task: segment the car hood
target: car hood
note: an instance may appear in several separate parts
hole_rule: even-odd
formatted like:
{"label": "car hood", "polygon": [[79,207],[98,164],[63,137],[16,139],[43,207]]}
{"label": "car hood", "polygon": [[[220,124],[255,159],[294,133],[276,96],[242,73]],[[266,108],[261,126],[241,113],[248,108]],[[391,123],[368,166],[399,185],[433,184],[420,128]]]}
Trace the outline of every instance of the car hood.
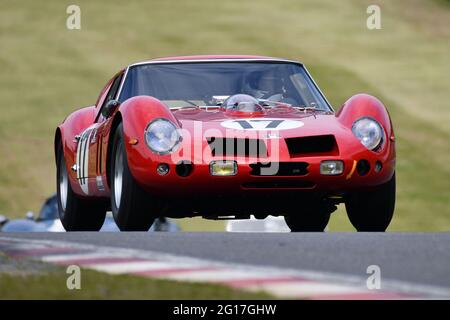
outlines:
{"label": "car hood", "polygon": [[211,111],[201,109],[173,111],[173,113],[180,123],[182,128],[195,135],[196,133],[203,132],[203,135],[208,136],[208,131],[213,135],[220,135],[223,137],[247,137],[253,133],[263,136],[266,134],[276,132],[277,136],[283,138],[329,134],[339,135],[350,130],[338,121],[334,113],[327,113],[320,111],[315,112],[311,111],[303,111],[290,108],[286,108],[282,110],[270,110],[262,114],[235,114],[216,109]]}

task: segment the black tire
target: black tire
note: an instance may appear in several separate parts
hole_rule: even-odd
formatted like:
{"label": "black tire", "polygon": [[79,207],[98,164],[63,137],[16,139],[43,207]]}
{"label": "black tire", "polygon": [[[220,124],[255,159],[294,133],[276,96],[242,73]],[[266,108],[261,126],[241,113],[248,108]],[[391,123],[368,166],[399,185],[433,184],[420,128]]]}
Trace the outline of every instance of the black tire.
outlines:
{"label": "black tire", "polygon": [[104,222],[106,214],[106,207],[104,201],[91,201],[81,198],[74,193],[71,187],[68,177],[67,168],[61,144],[58,149],[57,162],[57,197],[59,216],[63,226],[66,231],[99,231],[101,228]]}
{"label": "black tire", "polygon": [[386,183],[373,190],[365,192],[355,192],[349,195],[345,204],[348,217],[350,221],[357,231],[368,232],[384,232],[389,225],[392,219],[395,207],[396,187],[396,183],[395,172],[391,179]]}
{"label": "black tire", "polygon": [[288,226],[292,232],[323,232],[328,224],[330,218],[331,212],[326,207],[318,206],[312,206],[310,207],[305,207],[301,209],[301,212],[298,212],[285,216],[285,221]]}
{"label": "black tire", "polygon": [[[123,133],[123,127],[121,123],[117,128],[114,136],[111,157],[111,169],[110,173],[111,191],[111,207],[114,219],[117,225],[121,231],[148,231],[154,222],[155,218],[159,216],[159,208],[157,200],[141,188],[135,180],[131,173],[128,165],[126,152],[124,144]],[[119,177],[121,175],[121,183]]]}

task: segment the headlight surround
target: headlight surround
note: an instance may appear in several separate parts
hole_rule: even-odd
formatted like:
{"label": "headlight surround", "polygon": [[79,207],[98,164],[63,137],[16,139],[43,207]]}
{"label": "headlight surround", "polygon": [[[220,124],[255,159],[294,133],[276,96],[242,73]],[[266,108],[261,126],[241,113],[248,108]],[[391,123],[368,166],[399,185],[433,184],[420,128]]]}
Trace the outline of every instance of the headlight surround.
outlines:
{"label": "headlight surround", "polygon": [[149,123],[144,133],[146,143],[150,150],[157,154],[161,155],[165,155],[175,151],[178,147],[181,141],[181,136],[179,132],[177,127],[170,121],[166,119],[162,118],[158,118]]}
{"label": "headlight surround", "polygon": [[383,142],[384,138],[384,132],[382,126],[375,120],[369,117],[363,117],[355,121],[352,126],[352,132],[361,143],[368,149],[374,151],[380,147]]}

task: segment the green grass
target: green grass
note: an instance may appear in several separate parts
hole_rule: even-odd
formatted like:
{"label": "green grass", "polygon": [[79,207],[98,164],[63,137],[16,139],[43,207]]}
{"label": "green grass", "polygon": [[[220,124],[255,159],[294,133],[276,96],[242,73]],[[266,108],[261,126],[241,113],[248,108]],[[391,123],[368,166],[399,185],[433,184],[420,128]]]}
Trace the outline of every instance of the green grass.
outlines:
{"label": "green grass", "polygon": [[[305,0],[211,1],[207,0],[187,1],[162,0],[145,2],[130,0],[125,5],[120,1],[76,1],[82,12],[82,31],[70,31],[65,28],[66,8],[72,1],[3,0],[0,4],[0,63],[2,70],[0,77],[0,212],[16,217],[31,209],[36,211],[45,197],[54,191],[55,171],[52,152],[53,131],[58,124],[71,110],[94,103],[101,87],[120,68],[133,61],[168,55],[230,53],[271,55],[300,60],[306,63],[315,78],[336,109],[353,94],[364,91],[374,94],[384,101],[392,116],[397,136],[398,158],[397,166],[398,190],[396,215],[389,230],[416,231],[450,231],[450,125],[450,112],[448,106],[450,95],[450,7],[447,1],[405,0],[401,1],[359,0],[325,1]],[[373,3],[380,4],[382,15],[382,30],[369,31],[366,27],[366,7]],[[190,230],[221,230],[223,223],[187,219],[181,223]],[[330,225],[330,231],[352,230],[342,209],[335,214]]]}
{"label": "green grass", "polygon": [[0,299],[41,299],[45,300],[62,299],[145,299],[153,300],[158,299],[175,299],[179,300],[202,299],[224,299],[228,300],[273,299],[270,295],[263,293],[254,293],[235,290],[224,286],[150,279],[126,275],[113,275],[82,269],[81,274],[81,290],[67,290],[66,282],[69,275],[65,273],[64,269],[50,273],[34,274],[8,274],[0,273]]}

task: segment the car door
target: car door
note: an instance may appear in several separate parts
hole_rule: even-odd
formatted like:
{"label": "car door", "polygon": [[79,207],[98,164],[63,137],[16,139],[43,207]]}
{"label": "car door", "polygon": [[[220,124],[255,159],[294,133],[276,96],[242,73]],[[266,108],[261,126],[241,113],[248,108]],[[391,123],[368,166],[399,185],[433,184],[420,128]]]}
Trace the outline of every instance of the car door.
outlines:
{"label": "car door", "polygon": [[107,134],[108,126],[110,119],[103,118],[102,111],[108,102],[116,98],[123,76],[123,72],[121,72],[115,76],[111,82],[112,83],[103,101],[99,101],[97,117],[95,122],[90,129],[91,130],[88,136],[89,143],[88,150],[89,167],[88,174],[88,178],[92,195],[105,196],[109,190],[107,190],[105,160],[104,160],[107,154]]}
{"label": "car door", "polygon": [[121,72],[111,79],[102,91],[97,101],[95,121],[77,136],[76,162],[77,178],[80,185],[81,189],[85,195],[94,196],[107,196],[107,191],[105,187],[105,180],[101,176],[104,170],[98,165],[102,163],[101,158],[104,153],[104,148],[102,139],[104,124],[108,121],[101,116],[101,110],[110,100],[114,98],[121,83],[123,73]]}

